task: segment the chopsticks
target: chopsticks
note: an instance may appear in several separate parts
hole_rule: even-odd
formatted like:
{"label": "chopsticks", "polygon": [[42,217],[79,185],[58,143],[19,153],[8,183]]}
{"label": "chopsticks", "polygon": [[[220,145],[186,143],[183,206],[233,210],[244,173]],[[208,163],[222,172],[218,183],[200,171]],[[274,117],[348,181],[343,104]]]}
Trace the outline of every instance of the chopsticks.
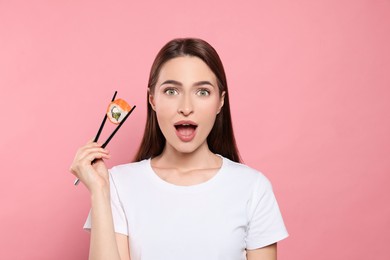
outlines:
{"label": "chopsticks", "polygon": [[[101,133],[106,121],[107,117],[107,113],[106,112],[102,122],[96,135],[94,139],[94,142],[97,142],[99,138]],[[117,92],[116,90],[112,98],[111,102],[113,102],[114,101],[117,94]]]}
{"label": "chopsticks", "polygon": [[[114,130],[104,143],[103,143],[101,147],[104,148],[105,148],[113,137],[123,124],[126,120],[128,117],[136,107],[137,106],[133,106],[116,128]],[[94,142],[97,142],[99,138],[106,121],[107,117],[107,112],[104,117],[97,133],[94,139]],[[115,91],[111,101],[112,102],[114,101],[117,94],[117,91]],[[80,180],[78,178],[74,181],[74,185],[78,185]],[[92,164],[94,164],[96,160],[95,158],[91,163]]]}

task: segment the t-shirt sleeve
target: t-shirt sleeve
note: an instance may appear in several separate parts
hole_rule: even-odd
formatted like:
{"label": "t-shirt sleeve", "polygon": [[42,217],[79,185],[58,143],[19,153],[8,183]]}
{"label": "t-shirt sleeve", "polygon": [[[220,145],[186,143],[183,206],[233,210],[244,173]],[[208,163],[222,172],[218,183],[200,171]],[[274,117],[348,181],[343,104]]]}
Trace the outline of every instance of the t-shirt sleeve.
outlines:
{"label": "t-shirt sleeve", "polygon": [[[114,225],[115,232],[121,234],[128,235],[127,221],[125,213],[119,197],[117,188],[116,187],[114,179],[112,175],[112,170],[109,171],[110,189],[110,196],[112,213]],[[90,231],[92,227],[91,210],[89,213],[86,221],[83,228],[88,231]]]}
{"label": "t-shirt sleeve", "polygon": [[248,204],[248,216],[249,220],[246,239],[246,250],[261,248],[279,241],[287,237],[288,234],[284,224],[280,210],[272,189],[272,186],[268,179],[261,175],[260,175],[254,187],[251,198]]}

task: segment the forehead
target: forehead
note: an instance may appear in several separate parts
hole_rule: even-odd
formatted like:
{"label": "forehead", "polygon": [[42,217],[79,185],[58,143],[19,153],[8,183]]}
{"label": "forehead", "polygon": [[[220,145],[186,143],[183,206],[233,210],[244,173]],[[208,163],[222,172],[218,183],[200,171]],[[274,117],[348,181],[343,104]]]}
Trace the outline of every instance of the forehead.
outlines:
{"label": "forehead", "polygon": [[216,82],[216,77],[212,71],[204,61],[197,57],[191,56],[184,56],[175,58],[174,58],[166,62],[162,67],[159,74],[159,81],[170,79],[180,80],[184,81],[188,80],[192,80],[196,81],[205,80]]}

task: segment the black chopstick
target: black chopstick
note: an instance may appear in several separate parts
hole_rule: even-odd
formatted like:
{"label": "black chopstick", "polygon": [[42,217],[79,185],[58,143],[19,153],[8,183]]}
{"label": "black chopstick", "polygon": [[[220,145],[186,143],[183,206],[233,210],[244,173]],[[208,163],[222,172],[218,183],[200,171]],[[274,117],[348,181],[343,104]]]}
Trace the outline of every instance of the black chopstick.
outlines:
{"label": "black chopstick", "polygon": [[108,138],[103,144],[103,145],[100,147],[105,148],[116,133],[126,120],[128,117],[136,107],[137,106],[133,106],[131,110],[130,110],[119,124]]}
{"label": "black chopstick", "polygon": [[[107,117],[107,113],[105,113],[105,115],[101,124],[93,142],[97,142],[99,138],[101,133],[106,121]],[[112,98],[111,102],[113,102],[114,101],[117,94],[117,92],[116,90]]]}
{"label": "black chopstick", "polygon": [[[126,120],[128,117],[136,107],[137,106],[133,106],[131,110],[130,110],[119,124],[111,134],[101,147],[104,148],[105,148],[116,133]],[[101,133],[106,121],[107,117],[107,113],[106,112],[103,120],[101,124],[97,134],[94,140],[96,143]],[[80,180],[78,178],[74,181],[74,185],[76,186],[78,185]],[[115,92],[111,102],[113,102],[115,99],[117,92],[116,90]],[[96,159],[95,159],[90,163],[93,164],[96,162]]]}

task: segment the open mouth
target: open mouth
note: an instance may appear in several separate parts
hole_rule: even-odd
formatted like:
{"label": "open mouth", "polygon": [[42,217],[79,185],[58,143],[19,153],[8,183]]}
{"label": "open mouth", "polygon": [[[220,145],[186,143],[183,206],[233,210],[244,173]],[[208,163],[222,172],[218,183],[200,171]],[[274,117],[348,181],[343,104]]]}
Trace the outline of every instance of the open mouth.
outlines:
{"label": "open mouth", "polygon": [[[176,130],[180,132],[180,133],[184,135],[188,135],[192,133],[197,127],[197,125],[191,124],[176,124],[174,125],[176,129]],[[189,134],[186,134],[187,133]]]}
{"label": "open mouth", "polygon": [[179,122],[174,125],[175,129],[176,127],[176,132],[179,138],[184,141],[190,141],[195,135],[195,131],[198,125],[192,122]]}

